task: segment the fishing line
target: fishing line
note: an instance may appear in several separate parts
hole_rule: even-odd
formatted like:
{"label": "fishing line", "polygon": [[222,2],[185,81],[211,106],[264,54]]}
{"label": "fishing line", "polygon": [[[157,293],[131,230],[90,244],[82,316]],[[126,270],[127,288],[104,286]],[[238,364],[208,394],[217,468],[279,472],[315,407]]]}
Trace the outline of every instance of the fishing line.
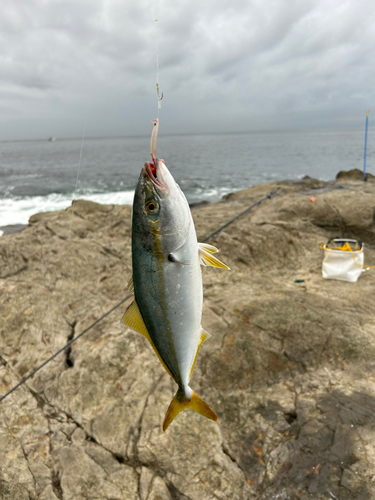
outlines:
{"label": "fishing line", "polygon": [[[73,206],[76,200],[75,198],[76,196],[78,185],[80,172],[82,161],[83,147],[85,138],[87,123],[89,107],[89,101],[87,104],[85,117],[83,129],[82,134],[81,142],[77,172],[75,187],[73,194],[72,205]],[[70,227],[70,234],[71,232],[71,225]],[[72,212],[73,214],[73,209]]]}
{"label": "fishing line", "polygon": [[94,327],[106,317],[123,304],[127,300],[133,295],[129,295],[108,311],[97,320],[70,341],[63,347],[59,350],[23,379],[3,396],[0,398],[0,402],[2,401],[10,394],[23,384],[34,375],[41,369],[61,353],[67,349],[75,342],[86,333]]}
{"label": "fishing line", "polygon": [[[73,191],[72,207],[76,201],[75,197],[77,192],[80,172],[82,163],[83,149],[86,134],[88,115],[90,105],[92,99],[92,95],[88,97],[87,103],[86,110],[83,129],[82,133],[80,149],[78,166],[77,170],[77,174],[74,192]],[[101,27],[103,18],[103,2],[99,2],[101,5],[101,13],[98,24],[95,38],[94,47],[98,46],[99,31]],[[97,51],[95,51],[92,57],[91,65],[91,69],[95,68],[95,63],[97,56]],[[71,220],[70,231],[71,236],[71,228],[72,222]]]}
{"label": "fishing line", "polygon": [[202,241],[203,243],[207,241],[212,237],[220,232],[225,228],[235,221],[237,219],[246,213],[266,199],[270,199],[272,195],[276,193],[276,192],[281,188],[277,187],[254,203],[249,207],[241,212],[236,216],[226,223],[213,232],[203,240]]}
{"label": "fishing line", "polygon": [[159,80],[159,36],[158,23],[159,15],[158,17],[159,9],[159,5],[157,0],[156,5],[156,12],[155,17],[156,17],[155,21],[156,29],[156,82],[157,102],[158,106],[157,107],[158,119],[159,117],[159,111],[161,108],[161,101],[163,98],[163,92],[160,97]]}
{"label": "fishing line", "polygon": [[[134,295],[128,295],[93,323],[56,352],[6,393],[0,399],[0,403],[8,396],[21,386],[60,354],[70,348],[76,341],[93,328]],[[281,188],[277,187],[244,210],[206,237],[202,242],[205,242],[231,224],[236,220],[266,199],[269,199]],[[160,92],[158,83],[159,69],[159,50],[158,27],[158,19],[156,15],[155,24],[156,22],[156,87],[158,103],[158,117],[161,106],[161,101],[163,98],[163,92],[160,97]],[[90,102],[88,102],[86,112],[80,150],[79,163],[77,173],[76,183],[72,204],[74,204],[78,184],[83,152],[83,147],[86,131],[89,106]],[[156,155],[156,142],[159,120],[154,120],[154,127],[151,142],[151,156]],[[97,44],[99,31],[103,15],[103,8],[102,13],[98,27],[95,44]],[[72,227],[72,219],[71,224],[70,231]],[[73,209],[72,214],[73,217]]]}
{"label": "fishing line", "polygon": [[[93,96],[92,88],[87,98],[87,101],[80,146],[76,180],[71,205],[71,209],[69,229],[67,241],[69,247],[71,245],[73,230],[74,206],[76,199],[82,163],[83,150],[86,134],[89,110]],[[104,0],[98,0],[97,5],[100,10],[100,15],[96,30],[96,34],[93,46],[94,50],[91,59],[91,64],[88,65],[92,73],[94,69],[98,51],[94,49],[98,47],[99,32],[102,25],[103,16],[104,12],[103,5]],[[74,269],[71,276],[72,283],[70,297],[72,300],[77,290],[77,284],[74,280]],[[68,263],[72,261],[73,258],[72,253],[70,259],[63,260],[62,267],[63,271],[65,263],[65,273],[69,280]]]}
{"label": "fishing line", "polygon": [[158,19],[155,20],[156,28],[156,88],[158,100],[157,99],[158,107],[158,118],[159,116],[159,111],[161,107],[161,101],[159,98],[159,84],[158,80],[159,74],[159,51],[158,32]]}
{"label": "fishing line", "polygon": [[[84,142],[85,141],[89,110],[92,98],[92,95],[88,98],[86,107],[80,146],[77,171],[74,190],[71,204],[72,208],[69,227],[68,237],[67,242],[71,241],[72,237],[72,228],[74,211],[73,208],[76,198],[82,162]],[[4,397],[0,398],[0,402],[9,394],[25,382],[44,366],[57,356],[59,353],[68,348],[68,344],[67,344],[41,365],[27,376],[8,393]],[[103,17],[103,0],[98,0],[97,5],[100,9],[100,15],[98,24],[96,30],[96,34],[94,44],[95,49],[98,45],[99,32],[102,25]],[[94,50],[89,67],[93,70],[96,61],[97,51]],[[73,340],[73,342],[79,338],[85,332],[83,332]],[[64,262],[62,264],[64,267]],[[104,318],[103,316],[100,320]],[[41,246],[42,250],[43,246]],[[43,254],[42,259],[43,261]]]}
{"label": "fishing line", "polygon": [[[0,403],[9,395],[21,386],[41,369],[61,353],[67,349],[80,338],[97,325],[125,302],[134,295],[130,294],[116,305],[104,314],[97,320],[75,337],[43,363],[23,379],[0,398]],[[206,242],[208,239],[217,234],[236,220],[266,199],[269,199],[281,188],[277,187],[254,203],[249,207],[243,211],[205,238],[202,242]]]}

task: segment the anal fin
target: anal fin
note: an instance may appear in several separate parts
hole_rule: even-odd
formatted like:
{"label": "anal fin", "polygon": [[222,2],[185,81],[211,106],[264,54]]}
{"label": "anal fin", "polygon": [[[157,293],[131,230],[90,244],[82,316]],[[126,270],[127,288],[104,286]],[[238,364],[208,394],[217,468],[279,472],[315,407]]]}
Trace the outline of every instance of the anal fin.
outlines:
{"label": "anal fin", "polygon": [[125,312],[120,322],[133,330],[144,335],[151,345],[163,366],[169,375],[174,378],[172,374],[157,350],[150,336],[138,306],[138,305],[135,299],[129,306]]}
{"label": "anal fin", "polygon": [[207,331],[202,328],[201,332],[201,336],[199,342],[195,356],[190,370],[189,379],[190,380],[193,371],[195,366],[199,350],[203,343],[206,339],[211,337],[211,336]]}

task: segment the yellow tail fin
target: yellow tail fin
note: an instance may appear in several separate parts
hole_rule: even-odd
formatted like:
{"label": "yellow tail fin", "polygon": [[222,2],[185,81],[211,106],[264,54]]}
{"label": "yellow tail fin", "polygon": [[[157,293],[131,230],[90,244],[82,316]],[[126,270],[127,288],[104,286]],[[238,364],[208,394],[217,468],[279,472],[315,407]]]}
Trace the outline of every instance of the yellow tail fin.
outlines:
{"label": "yellow tail fin", "polygon": [[212,420],[217,421],[218,419],[215,413],[197,394],[192,391],[192,396],[190,400],[186,397],[182,389],[179,389],[171,402],[164,419],[163,426],[163,431],[165,431],[177,415],[182,411],[187,408],[191,409]]}

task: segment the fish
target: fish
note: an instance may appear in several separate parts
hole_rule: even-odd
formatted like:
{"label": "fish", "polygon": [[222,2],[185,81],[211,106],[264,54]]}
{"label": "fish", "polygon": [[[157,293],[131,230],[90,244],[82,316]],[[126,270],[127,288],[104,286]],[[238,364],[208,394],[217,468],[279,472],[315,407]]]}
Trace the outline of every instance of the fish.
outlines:
{"label": "fish", "polygon": [[190,388],[189,384],[199,351],[203,343],[210,335],[201,325],[203,302],[203,291],[201,265],[230,269],[214,255],[219,251],[216,247],[203,243],[198,243],[194,224],[189,205],[184,194],[163,161],[152,156],[152,161],[144,163],[135,191],[132,215],[132,262],[133,274],[127,289],[134,294],[134,299],[123,315],[121,322],[128,327],[144,335],[148,340],[166,371],[178,385],[178,389],[167,410],[163,424],[163,432],[181,411],[189,408],[212,420],[217,421],[216,413]]}

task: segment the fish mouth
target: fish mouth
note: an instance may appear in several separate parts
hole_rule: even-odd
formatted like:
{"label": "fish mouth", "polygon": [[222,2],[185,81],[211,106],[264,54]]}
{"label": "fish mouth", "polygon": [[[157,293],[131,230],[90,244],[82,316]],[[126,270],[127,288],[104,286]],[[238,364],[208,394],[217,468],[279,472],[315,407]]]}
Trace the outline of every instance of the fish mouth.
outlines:
{"label": "fish mouth", "polygon": [[165,195],[169,193],[169,189],[163,178],[163,170],[164,160],[155,159],[155,163],[146,162],[143,168],[143,170],[152,183],[156,187],[157,192],[161,194],[160,191]]}

